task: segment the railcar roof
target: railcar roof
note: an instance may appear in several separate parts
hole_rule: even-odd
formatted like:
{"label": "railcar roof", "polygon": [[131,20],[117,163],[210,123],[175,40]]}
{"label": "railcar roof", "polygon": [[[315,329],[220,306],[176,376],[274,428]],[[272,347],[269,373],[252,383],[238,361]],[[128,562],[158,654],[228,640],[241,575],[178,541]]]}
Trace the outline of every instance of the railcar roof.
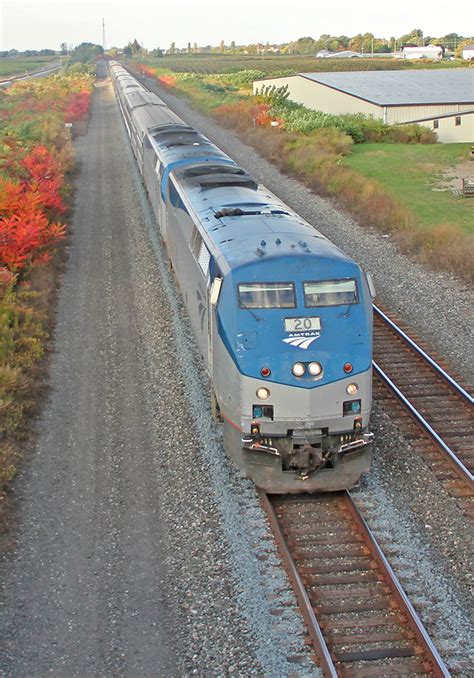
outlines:
{"label": "railcar roof", "polygon": [[216,146],[206,137],[187,125],[180,119],[175,116],[174,124],[155,129],[150,129],[149,134],[152,145],[156,150],[161,160],[165,166],[176,163],[185,159],[199,158],[205,156],[210,156],[214,158],[221,158],[226,161],[230,160],[228,156]]}
{"label": "railcar roof", "polygon": [[142,132],[144,134],[150,129],[161,125],[178,124],[182,122],[180,118],[173,113],[168,107],[154,104],[149,102],[148,104],[135,108],[132,113],[135,122]]}
{"label": "railcar roof", "polygon": [[152,93],[145,90],[134,89],[124,93],[126,99],[130,110],[142,106],[159,106],[164,107],[165,105],[157,96]]}

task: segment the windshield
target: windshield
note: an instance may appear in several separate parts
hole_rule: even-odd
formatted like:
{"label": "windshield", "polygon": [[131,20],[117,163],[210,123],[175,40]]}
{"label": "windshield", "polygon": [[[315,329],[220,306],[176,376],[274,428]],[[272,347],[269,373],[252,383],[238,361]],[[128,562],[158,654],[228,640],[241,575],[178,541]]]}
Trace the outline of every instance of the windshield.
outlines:
{"label": "windshield", "polygon": [[239,304],[241,308],[253,309],[270,308],[296,308],[294,283],[268,283],[260,282],[258,283],[244,283],[238,285]]}
{"label": "windshield", "polygon": [[347,280],[319,281],[303,282],[304,291],[305,307],[311,307],[332,306],[354,304],[358,303],[356,280],[352,279]]}

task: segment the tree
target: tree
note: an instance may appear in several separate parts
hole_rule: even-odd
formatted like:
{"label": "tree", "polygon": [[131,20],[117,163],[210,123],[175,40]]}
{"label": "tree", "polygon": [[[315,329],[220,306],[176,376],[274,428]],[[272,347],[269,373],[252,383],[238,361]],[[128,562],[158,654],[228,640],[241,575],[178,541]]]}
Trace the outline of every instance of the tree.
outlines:
{"label": "tree", "polygon": [[172,42],[170,47],[168,51],[169,51],[169,54],[174,54],[176,53],[176,49],[175,42]]}
{"label": "tree", "polygon": [[66,41],[65,43],[64,41],[62,44],[61,42],[60,49],[61,55],[67,55],[68,50]]}
{"label": "tree", "polygon": [[[311,37],[307,36],[308,37],[302,37],[292,43],[290,43],[288,51],[297,53],[302,54],[312,54],[316,53],[317,49],[317,44],[315,40]],[[327,37],[325,36],[321,36],[321,38]],[[330,36],[326,36],[329,38]]]}
{"label": "tree", "polygon": [[71,60],[74,64],[74,62],[86,63],[95,61],[99,55],[103,54],[103,47],[99,45],[91,43],[83,42],[72,50],[70,54]]}
{"label": "tree", "polygon": [[462,52],[464,47],[468,44],[472,44],[474,41],[473,39],[465,39],[458,45],[455,51],[455,56],[459,58],[462,58]]}
{"label": "tree", "polygon": [[423,39],[423,31],[420,29],[413,29],[411,32],[401,37],[399,40],[401,46],[413,45],[414,46],[422,46],[424,42]]}
{"label": "tree", "polygon": [[142,46],[138,43],[136,37],[131,45],[132,55],[138,54],[139,53],[143,51],[143,50]]}

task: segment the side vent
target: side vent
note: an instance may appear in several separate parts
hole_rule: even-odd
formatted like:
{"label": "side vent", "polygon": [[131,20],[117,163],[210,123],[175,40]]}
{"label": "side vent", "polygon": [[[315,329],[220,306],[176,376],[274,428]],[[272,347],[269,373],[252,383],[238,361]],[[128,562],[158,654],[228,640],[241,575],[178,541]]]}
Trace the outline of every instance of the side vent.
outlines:
{"label": "side vent", "polygon": [[204,242],[201,242],[201,246],[199,254],[198,263],[206,277],[207,276],[209,268],[210,259],[211,255]]}

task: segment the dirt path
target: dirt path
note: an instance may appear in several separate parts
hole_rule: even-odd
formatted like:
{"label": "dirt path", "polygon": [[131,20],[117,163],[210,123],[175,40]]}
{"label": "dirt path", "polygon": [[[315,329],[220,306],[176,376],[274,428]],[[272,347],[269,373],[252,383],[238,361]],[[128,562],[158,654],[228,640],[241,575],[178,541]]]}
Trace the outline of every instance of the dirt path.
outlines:
{"label": "dirt path", "polygon": [[89,133],[77,143],[81,169],[67,270],[60,294],[54,357],[51,368],[52,393],[39,424],[39,441],[30,467],[17,482],[19,524],[15,552],[4,561],[5,585],[0,636],[0,676],[83,676],[101,675],[178,676],[172,646],[174,620],[160,587],[167,539],[160,526],[158,446],[147,423],[156,415],[147,396],[148,374],[140,359],[142,343],[134,298],[145,293],[134,281],[129,232],[140,228],[140,204],[134,186],[130,154],[124,144],[119,116],[110,83],[99,80]]}

